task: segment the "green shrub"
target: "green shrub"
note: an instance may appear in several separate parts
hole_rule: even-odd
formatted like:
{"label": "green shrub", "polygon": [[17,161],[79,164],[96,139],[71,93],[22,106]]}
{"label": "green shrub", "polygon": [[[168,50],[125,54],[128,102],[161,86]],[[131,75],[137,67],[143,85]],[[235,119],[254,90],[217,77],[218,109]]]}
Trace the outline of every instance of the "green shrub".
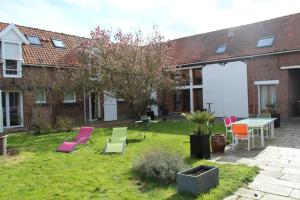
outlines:
{"label": "green shrub", "polygon": [[39,120],[37,121],[31,125],[31,130],[34,135],[48,134],[49,133],[53,132],[53,129],[50,123],[45,121]]}
{"label": "green shrub", "polygon": [[72,122],[71,118],[64,116],[60,116],[59,118],[58,116],[57,123],[57,128],[61,131],[66,131],[68,132],[72,130],[73,126],[73,120]]}
{"label": "green shrub", "polygon": [[158,149],[154,149],[146,153],[134,161],[133,166],[133,171],[137,173],[142,179],[148,179],[154,181],[166,183],[170,183],[175,182],[177,172],[178,172],[189,167],[185,164],[181,156],[177,153],[170,152],[165,150]]}

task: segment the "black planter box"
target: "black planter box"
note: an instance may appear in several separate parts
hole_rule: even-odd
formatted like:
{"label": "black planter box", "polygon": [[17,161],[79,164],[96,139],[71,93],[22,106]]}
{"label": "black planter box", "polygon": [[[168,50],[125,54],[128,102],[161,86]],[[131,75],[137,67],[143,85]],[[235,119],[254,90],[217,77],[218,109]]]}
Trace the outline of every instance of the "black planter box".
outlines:
{"label": "black planter box", "polygon": [[191,134],[190,137],[190,147],[191,157],[203,159],[210,159],[210,136],[208,135],[203,135]]}
{"label": "black planter box", "polygon": [[280,126],[280,120],[281,122],[280,118],[280,114],[278,113],[273,113],[272,115],[271,113],[271,118],[277,118],[274,122],[274,126],[275,128],[279,128]]}
{"label": "black planter box", "polygon": [[208,192],[211,188],[216,187],[219,183],[219,170],[217,167],[200,165],[200,166],[196,167],[177,173],[176,181],[177,183],[177,191],[179,192],[190,193],[194,195],[199,195],[197,194]]}

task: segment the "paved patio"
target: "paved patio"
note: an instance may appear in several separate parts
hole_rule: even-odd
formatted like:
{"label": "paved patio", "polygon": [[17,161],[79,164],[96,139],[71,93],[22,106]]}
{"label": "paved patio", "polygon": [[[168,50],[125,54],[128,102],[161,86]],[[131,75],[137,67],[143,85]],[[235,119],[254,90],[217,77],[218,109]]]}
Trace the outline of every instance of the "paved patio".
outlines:
{"label": "paved patio", "polygon": [[226,200],[244,200],[251,199],[274,200],[287,200],[300,199],[300,119],[293,119],[288,122],[283,122],[281,128],[275,129],[275,139],[265,139],[265,148],[260,147],[260,142],[259,137],[256,137],[256,147],[248,153],[247,148],[247,143],[244,142],[237,147],[231,147],[227,148],[225,154],[213,154],[213,160],[220,162],[230,162],[243,163],[252,166],[257,166],[260,168],[260,172],[252,183],[236,191],[234,195],[227,197]]}

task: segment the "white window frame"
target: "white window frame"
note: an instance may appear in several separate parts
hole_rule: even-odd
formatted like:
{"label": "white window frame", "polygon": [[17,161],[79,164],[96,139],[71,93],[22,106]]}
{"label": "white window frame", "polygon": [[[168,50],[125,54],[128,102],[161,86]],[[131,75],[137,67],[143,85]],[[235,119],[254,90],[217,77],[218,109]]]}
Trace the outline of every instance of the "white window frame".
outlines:
{"label": "white window frame", "polygon": [[66,93],[64,93],[64,98],[63,103],[75,103],[76,101],[76,93],[74,90],[70,92],[73,92],[73,100],[65,100],[65,97]]}
{"label": "white window frame", "polygon": [[260,94],[261,86],[266,85],[275,85],[275,86],[279,84],[280,83],[279,80],[267,80],[263,81],[255,81],[254,84],[258,86],[258,112],[260,115],[261,111],[261,99]]}
{"label": "white window frame", "polygon": [[16,68],[17,74],[10,74],[6,72],[10,71],[6,68],[6,60],[12,60],[14,59],[4,59],[3,62],[3,77],[6,78],[22,78],[22,66],[21,62],[23,61],[18,60],[13,60],[16,61],[17,63],[17,70]]}
{"label": "white window frame", "polygon": [[[7,90],[9,91],[1,91],[6,94],[5,95],[6,107],[3,109],[6,109],[2,112],[5,112],[6,118],[6,124],[5,128],[3,124],[3,128],[7,129],[12,128],[19,128],[24,127],[24,120],[23,103],[23,92],[21,91],[11,90]],[[11,126],[10,123],[9,106],[6,105],[9,105],[9,95],[7,95],[11,92],[18,92],[20,95],[20,100],[19,98],[20,104],[20,110],[21,124],[19,125]]]}
{"label": "white window frame", "polygon": [[[6,41],[1,41],[2,44],[1,47],[3,63],[3,77],[6,78],[22,78],[22,60],[23,62],[22,55],[22,45],[21,43],[17,43],[12,41],[8,41],[4,40]],[[16,44],[18,45],[19,53],[18,58],[12,59],[14,58],[7,58],[5,54],[5,43],[9,43]],[[6,71],[6,60],[13,60],[17,61],[17,74],[13,75],[14,74],[7,74]]]}
{"label": "white window frame", "polygon": [[44,100],[42,101],[40,101],[36,99],[37,95],[36,93],[35,96],[35,102],[38,104],[43,104],[47,102],[46,99],[46,91],[43,89],[37,89],[43,91],[44,96],[43,94],[44,98]]}

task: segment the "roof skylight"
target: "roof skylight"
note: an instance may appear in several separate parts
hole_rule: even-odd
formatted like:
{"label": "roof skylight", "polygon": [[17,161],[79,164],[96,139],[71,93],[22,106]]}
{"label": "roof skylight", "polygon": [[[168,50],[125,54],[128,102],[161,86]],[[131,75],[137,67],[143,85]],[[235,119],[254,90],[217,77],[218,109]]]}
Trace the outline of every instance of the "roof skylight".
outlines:
{"label": "roof skylight", "polygon": [[63,41],[56,39],[52,39],[53,45],[58,48],[64,48],[65,47],[65,43],[64,45]]}
{"label": "roof skylight", "polygon": [[256,48],[257,47],[268,47],[273,45],[274,41],[274,36],[269,36],[271,37],[266,37],[260,38],[257,42]]}
{"label": "roof skylight", "polygon": [[30,44],[37,45],[41,45],[41,43],[40,39],[36,36],[27,36],[27,38]]}
{"label": "roof skylight", "polygon": [[218,46],[216,50],[216,53],[219,54],[224,53],[226,51],[227,45],[220,45],[222,46]]}

